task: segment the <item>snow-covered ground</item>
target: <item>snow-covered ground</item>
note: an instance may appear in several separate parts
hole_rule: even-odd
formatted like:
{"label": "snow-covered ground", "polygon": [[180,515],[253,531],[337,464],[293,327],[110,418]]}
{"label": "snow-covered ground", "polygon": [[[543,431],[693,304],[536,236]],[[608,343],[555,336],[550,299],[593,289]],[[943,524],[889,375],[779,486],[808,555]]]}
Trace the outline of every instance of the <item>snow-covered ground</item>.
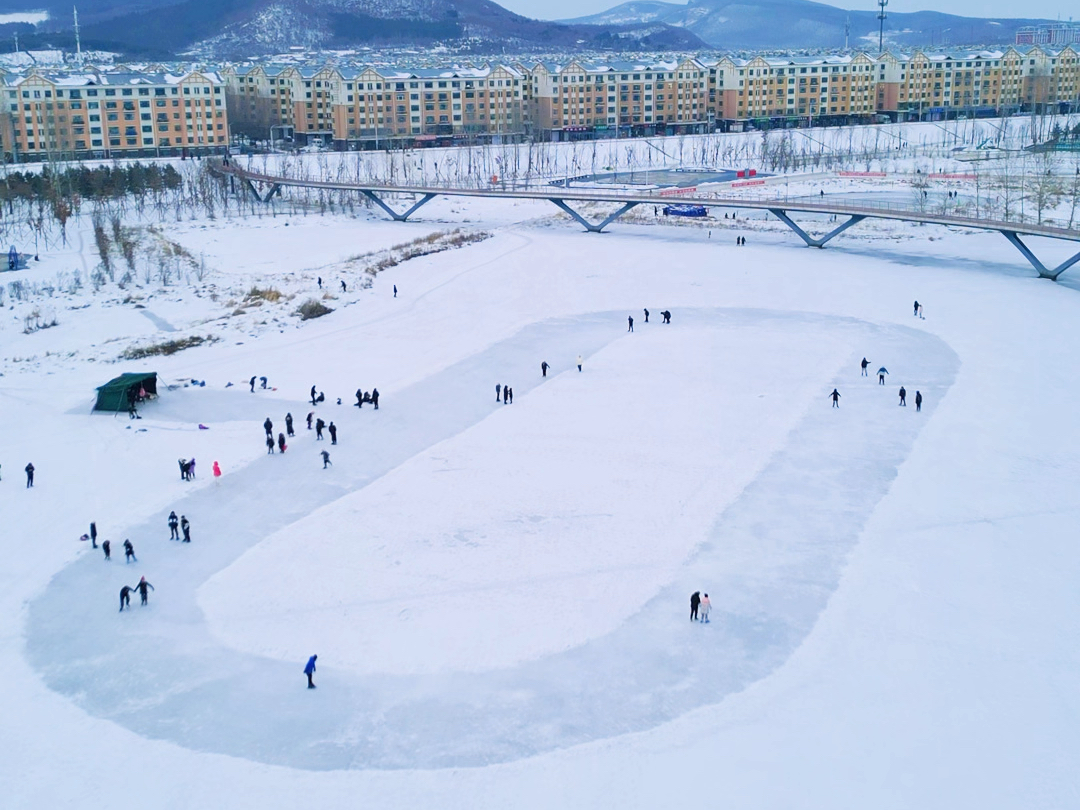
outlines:
{"label": "snow-covered ground", "polygon": [[[229,806],[662,807],[696,804],[754,807],[1068,807],[1076,803],[1075,761],[1080,758],[1075,474],[1080,466],[1080,430],[1067,415],[1080,385],[1077,281],[1041,282],[999,235],[885,223],[856,227],[821,252],[761,219],[666,227],[646,214],[599,235],[582,233],[542,204],[437,199],[404,226],[365,212],[156,223],[158,236],[209,268],[200,280],[189,263],[184,282],[56,291],[12,302],[0,329],[0,493],[5,565],[0,577],[0,793],[4,807],[105,807],[136,798],[153,807]],[[163,394],[137,420],[90,413],[94,388],[122,371],[157,370]],[[389,248],[459,229],[492,233],[483,241],[367,272]],[[21,277],[40,285],[94,257],[86,225]],[[168,356],[118,362],[125,349],[195,334],[218,340]],[[298,429],[285,454],[266,455],[261,424],[268,415],[279,432],[289,411]],[[118,589],[144,575],[155,587],[148,607],[116,613]],[[164,518],[172,508],[192,520],[192,544],[170,543]],[[338,445],[316,441],[303,419],[310,410],[339,427]],[[78,540],[93,519],[114,548],[111,562]],[[688,623],[688,595],[710,593],[712,623]],[[292,313],[307,296],[325,301],[335,312],[303,323]],[[49,306],[59,324],[25,335],[28,308]],[[350,406],[356,388],[381,390],[380,411]],[[861,357],[890,370],[885,387],[858,372]],[[198,458],[196,481],[179,481],[176,458]],[[303,663],[317,652],[316,691],[304,689]],[[514,387],[513,405],[494,401],[496,383]],[[281,300],[249,298],[250,287],[280,290]],[[303,400],[314,383],[327,397],[316,409]],[[139,562],[125,565],[120,543],[133,541]],[[271,388],[249,392],[250,376],[267,375]],[[35,488],[25,489],[21,468],[34,462]],[[1063,259],[1069,246],[1038,246]]]}

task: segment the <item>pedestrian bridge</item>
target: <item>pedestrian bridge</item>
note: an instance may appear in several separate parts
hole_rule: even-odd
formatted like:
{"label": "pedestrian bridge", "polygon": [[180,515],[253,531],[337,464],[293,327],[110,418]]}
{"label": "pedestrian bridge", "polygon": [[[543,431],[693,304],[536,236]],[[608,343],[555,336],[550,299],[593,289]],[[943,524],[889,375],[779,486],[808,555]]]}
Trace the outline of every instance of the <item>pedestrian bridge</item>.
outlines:
{"label": "pedestrian bridge", "polygon": [[[722,197],[703,194],[680,194],[676,197],[664,195],[659,190],[632,193],[553,187],[518,189],[427,186],[393,186],[318,180],[261,174],[244,169],[229,161],[212,161],[209,169],[218,176],[234,178],[259,201],[268,202],[286,186],[362,193],[396,221],[405,221],[426,203],[438,196],[546,200],[557,206],[590,232],[598,233],[627,212],[640,205],[664,205],[673,203],[718,208],[768,211],[789,227],[810,247],[821,248],[849,228],[868,218],[885,219],[999,232],[1028,260],[1042,278],[1054,280],[1080,260],[1080,251],[1054,267],[1047,267],[1021,238],[1035,236],[1080,242],[1080,230],[1024,222],[1002,221],[925,211],[894,205],[847,204],[824,197],[820,201]],[[790,213],[808,213],[834,215],[847,218],[823,235],[814,236],[793,220]],[[569,204],[582,202],[615,204],[615,212],[593,223]],[[384,198],[389,195],[410,195],[419,198],[403,211],[393,209]]]}

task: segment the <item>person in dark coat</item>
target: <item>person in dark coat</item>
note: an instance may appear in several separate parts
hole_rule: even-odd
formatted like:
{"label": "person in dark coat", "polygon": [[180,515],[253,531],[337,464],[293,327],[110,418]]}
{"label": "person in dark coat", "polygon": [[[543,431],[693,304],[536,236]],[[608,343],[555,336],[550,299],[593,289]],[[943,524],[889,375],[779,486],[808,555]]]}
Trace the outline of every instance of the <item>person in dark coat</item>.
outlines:
{"label": "person in dark coat", "polygon": [[316,670],[316,665],[317,655],[312,655],[309,659],[303,671],[307,677],[308,683],[308,688],[311,689],[316,688],[313,682],[312,677]]}
{"label": "person in dark coat", "polygon": [[125,562],[129,563],[133,560],[137,562],[131,542],[129,539],[125,539],[123,546],[125,551]]}
{"label": "person in dark coat", "polygon": [[266,438],[267,454],[273,454],[275,451],[275,443],[272,435],[267,434]]}
{"label": "person in dark coat", "polygon": [[96,540],[97,536],[97,531],[96,522],[91,522],[90,527],[90,536],[92,544],[92,548],[97,548]]}
{"label": "person in dark coat", "polygon": [[256,380],[256,376],[252,376],[249,381],[251,393],[252,392],[253,394],[255,385]]}
{"label": "person in dark coat", "polygon": [[190,523],[186,517],[187,516],[181,516],[180,525],[183,536],[183,542],[191,543],[190,530]]}
{"label": "person in dark coat", "polygon": [[357,400],[356,405],[357,407],[362,409],[363,399],[363,393],[362,389],[358,388],[355,394]]}
{"label": "person in dark coat", "polygon": [[153,586],[145,580],[145,577],[141,577],[139,582],[136,587],[139,592],[142,606],[146,606],[148,602],[148,590],[154,590]]}
{"label": "person in dark coat", "polygon": [[130,592],[135,589],[125,585],[120,589],[120,606],[119,611],[122,612],[126,605],[126,607],[130,608]]}
{"label": "person in dark coat", "polygon": [[193,480],[195,476],[195,459],[193,458],[187,462],[187,476],[188,480]]}
{"label": "person in dark coat", "polygon": [[347,292],[347,286],[345,281],[341,280],[340,282],[343,294]]}
{"label": "person in dark coat", "polygon": [[864,357],[861,362],[860,367],[861,365],[861,376],[868,376],[867,372],[867,368],[869,364],[868,360]]}
{"label": "person in dark coat", "polygon": [[632,316],[628,316],[628,332],[633,332],[633,318]]}
{"label": "person in dark coat", "polygon": [[503,390],[508,398],[507,401],[512,404],[513,400],[513,392],[512,388],[507,388]]}
{"label": "person in dark coat", "polygon": [[645,307],[643,311],[644,311],[645,323],[649,323],[649,310]]}
{"label": "person in dark coat", "polygon": [[286,432],[289,437],[294,437],[293,418],[290,413],[287,413],[285,419],[286,428]]}
{"label": "person in dark coat", "polygon": [[178,529],[179,521],[175,511],[171,511],[168,517],[168,524],[170,531],[170,540],[180,540]]}
{"label": "person in dark coat", "polygon": [[322,450],[321,454],[324,464],[324,470],[328,466],[332,466],[332,462],[330,460],[328,451]]}
{"label": "person in dark coat", "polygon": [[542,377],[546,377],[547,371],[550,365],[545,361],[541,362]]}
{"label": "person in dark coat", "polygon": [[496,401],[501,403],[502,399],[502,385],[497,383],[495,386],[496,394]]}
{"label": "person in dark coat", "polygon": [[671,312],[666,310],[661,313],[663,318],[663,323],[670,324],[671,320]]}
{"label": "person in dark coat", "polygon": [[181,480],[186,482],[186,467],[187,459],[178,459],[178,464],[180,469],[181,475]]}
{"label": "person in dark coat", "polygon": [[311,430],[312,428],[313,412],[309,412],[306,418],[307,429]]}
{"label": "person in dark coat", "polygon": [[310,392],[310,398],[314,407],[317,401],[317,395],[316,386],[312,385]]}
{"label": "person in dark coat", "polygon": [[919,303],[916,299],[914,302],[913,313],[914,316],[918,316],[919,312]]}
{"label": "person in dark coat", "polygon": [[832,407],[837,408],[839,407],[838,400],[841,396],[835,387],[829,396],[832,400],[833,404]]}
{"label": "person in dark coat", "polygon": [[371,395],[371,400],[375,410],[378,410],[379,406],[379,393],[377,388],[373,388]]}
{"label": "person in dark coat", "polygon": [[323,440],[322,432],[325,426],[325,422],[322,418],[318,418],[315,425],[317,440]]}
{"label": "person in dark coat", "polygon": [[273,424],[269,417],[267,417],[263,424],[264,430],[266,433],[266,435],[272,437],[273,433]]}
{"label": "person in dark coat", "polygon": [[906,390],[902,385],[899,390],[899,406],[906,406]]}
{"label": "person in dark coat", "polygon": [[393,297],[396,298],[398,293],[398,289],[396,285],[397,284],[393,285]]}
{"label": "person in dark coat", "polygon": [[328,431],[330,435],[331,439],[331,444],[336,446],[337,434],[337,429],[334,423],[331,421],[328,426]]}
{"label": "person in dark coat", "polygon": [[277,442],[279,450],[279,452],[284,453],[287,447],[284,433],[279,433]]}
{"label": "person in dark coat", "polygon": [[104,559],[107,561],[111,560],[111,556],[110,553],[111,549],[111,545],[109,540],[104,540],[101,547],[104,553]]}
{"label": "person in dark coat", "polygon": [[923,399],[921,392],[917,390],[916,392],[915,399],[916,408],[917,412],[920,412]]}
{"label": "person in dark coat", "polygon": [[698,616],[698,610],[700,603],[700,592],[696,591],[690,596],[690,617],[691,621],[697,620]]}
{"label": "person in dark coat", "polygon": [[260,382],[261,389],[265,390],[268,386],[268,378],[264,376],[259,378]]}
{"label": "person in dark coat", "polygon": [[28,463],[24,469],[27,477],[27,481],[26,488],[33,488],[35,467],[32,463]]}

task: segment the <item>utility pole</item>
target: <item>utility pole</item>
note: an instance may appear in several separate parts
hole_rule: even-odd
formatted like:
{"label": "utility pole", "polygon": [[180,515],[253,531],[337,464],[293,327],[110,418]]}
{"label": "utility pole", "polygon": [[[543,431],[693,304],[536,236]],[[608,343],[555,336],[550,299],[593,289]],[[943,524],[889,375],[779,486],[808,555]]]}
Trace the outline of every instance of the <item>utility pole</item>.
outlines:
{"label": "utility pole", "polygon": [[849,50],[850,19],[846,17],[844,27],[844,33],[845,39],[844,48],[845,52]]}
{"label": "utility pole", "polygon": [[880,9],[878,16],[879,22],[879,54],[883,52],[883,26],[887,16],[886,9],[889,0],[878,0],[878,4]]}

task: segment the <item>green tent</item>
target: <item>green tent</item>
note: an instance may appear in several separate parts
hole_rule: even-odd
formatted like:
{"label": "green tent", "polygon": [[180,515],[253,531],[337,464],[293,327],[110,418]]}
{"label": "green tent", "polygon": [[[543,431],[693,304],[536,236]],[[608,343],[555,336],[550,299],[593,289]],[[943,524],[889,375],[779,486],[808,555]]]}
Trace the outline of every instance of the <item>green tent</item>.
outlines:
{"label": "green tent", "polygon": [[118,412],[128,410],[132,402],[141,402],[143,398],[156,397],[157,393],[156,389],[157,375],[153,372],[148,373],[126,373],[97,388],[97,399],[93,410],[98,410]]}

